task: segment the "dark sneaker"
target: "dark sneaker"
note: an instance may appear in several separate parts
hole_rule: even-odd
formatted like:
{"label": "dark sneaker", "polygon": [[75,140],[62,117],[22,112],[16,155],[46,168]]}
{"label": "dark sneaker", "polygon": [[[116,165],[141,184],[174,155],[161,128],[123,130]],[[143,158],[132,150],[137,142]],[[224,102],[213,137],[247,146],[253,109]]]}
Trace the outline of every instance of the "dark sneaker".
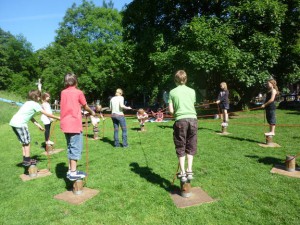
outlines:
{"label": "dark sneaker", "polygon": [[86,177],[86,173],[82,171],[76,171],[76,172],[75,174],[67,173],[67,178],[72,181],[73,181],[85,178]]}
{"label": "dark sneaker", "polygon": [[33,159],[29,160],[31,161],[23,161],[22,164],[24,166],[36,165],[38,162],[37,160]]}

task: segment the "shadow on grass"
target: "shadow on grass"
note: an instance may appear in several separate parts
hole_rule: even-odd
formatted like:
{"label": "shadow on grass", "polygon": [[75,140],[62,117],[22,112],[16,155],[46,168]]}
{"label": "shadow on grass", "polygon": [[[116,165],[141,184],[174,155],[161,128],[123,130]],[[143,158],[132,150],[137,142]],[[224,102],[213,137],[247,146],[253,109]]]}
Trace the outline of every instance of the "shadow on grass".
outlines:
{"label": "shadow on grass", "polygon": [[221,137],[228,138],[240,141],[245,141],[255,143],[261,143],[263,142],[259,141],[247,138],[236,137],[230,136],[223,136]]}
{"label": "shadow on grass", "polygon": [[284,160],[272,157],[264,157],[260,158],[259,156],[255,155],[246,155],[246,157],[250,158],[255,159],[258,161],[256,162],[262,163],[268,165],[279,165],[284,163]]}
{"label": "shadow on grass", "polygon": [[162,129],[167,129],[165,128],[172,129],[173,129],[173,126],[167,125],[158,125],[157,127],[161,128]]}
{"label": "shadow on grass", "polygon": [[114,147],[114,141],[106,137],[104,137],[101,139],[104,143],[108,143]]}
{"label": "shadow on grass", "polygon": [[140,131],[142,129],[135,127],[133,128],[131,128],[131,130],[136,131]]}
{"label": "shadow on grass", "polygon": [[162,188],[169,192],[179,188],[180,187],[174,186],[172,186],[171,182],[168,180],[162,177],[158,174],[155,173],[151,170],[153,169],[146,166],[147,167],[140,167],[138,163],[134,162],[130,164],[131,170],[132,171],[139,175],[141,177],[147,180],[147,181],[160,186]]}
{"label": "shadow on grass", "polygon": [[61,179],[65,179],[64,180],[66,184],[66,189],[68,190],[72,190],[73,186],[73,182],[68,179],[67,180],[66,174],[68,170],[68,166],[67,168],[66,163],[58,163],[56,166],[55,171],[57,178]]}

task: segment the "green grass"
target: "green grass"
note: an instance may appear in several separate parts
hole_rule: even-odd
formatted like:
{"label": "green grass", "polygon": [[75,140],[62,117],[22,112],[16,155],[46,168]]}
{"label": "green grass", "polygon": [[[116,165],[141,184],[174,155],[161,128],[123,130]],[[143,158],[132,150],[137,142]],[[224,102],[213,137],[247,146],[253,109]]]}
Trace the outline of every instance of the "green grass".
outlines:
{"label": "green grass", "polygon": [[[300,190],[300,179],[269,173],[275,163],[283,163],[286,155],[300,152],[299,144],[300,140],[299,127],[287,126],[278,126],[276,130],[275,142],[281,145],[281,148],[262,148],[257,144],[264,141],[264,133],[268,127],[264,126],[263,110],[238,113],[239,117],[231,119],[228,130],[231,134],[227,136],[222,136],[215,133],[220,130],[220,120],[206,119],[199,119],[198,146],[198,153],[195,157],[193,166],[195,177],[192,186],[201,188],[217,201],[215,202],[182,209],[176,207],[169,194],[169,188],[177,167],[177,160],[172,139],[172,128],[173,122],[161,123],[146,123],[147,132],[141,133],[136,131],[138,124],[135,118],[127,118],[129,144],[130,148],[125,150],[121,148],[116,149],[111,145],[113,134],[112,123],[109,117],[104,124],[104,139],[96,141],[88,140],[88,148],[84,147],[83,158],[79,162],[79,169],[86,170],[86,154],[88,149],[89,172],[87,187],[99,190],[100,194],[80,205],[73,205],[54,199],[54,196],[66,191],[66,186],[70,185],[65,179],[67,158],[65,151],[51,156],[51,176],[24,182],[19,177],[25,170],[17,165],[22,161],[21,152],[21,146],[8,124],[7,118],[0,126],[1,150],[1,178],[0,191],[1,201],[0,224],[146,224],[299,224]],[[48,161],[46,156],[42,155],[43,151],[40,147],[43,140],[43,134],[33,124],[29,124],[29,128],[32,138],[31,155],[40,159],[39,169],[47,168]],[[288,125],[299,124],[299,112],[277,110],[277,117],[278,123]],[[57,122],[52,139],[57,143],[56,148],[66,148],[65,138]],[[14,115],[18,108],[2,102],[0,106],[8,109],[0,112],[1,119],[4,114]],[[92,130],[89,126],[88,133],[92,136]],[[175,180],[175,185],[179,187],[179,181]],[[38,114],[35,118],[39,120]]]}

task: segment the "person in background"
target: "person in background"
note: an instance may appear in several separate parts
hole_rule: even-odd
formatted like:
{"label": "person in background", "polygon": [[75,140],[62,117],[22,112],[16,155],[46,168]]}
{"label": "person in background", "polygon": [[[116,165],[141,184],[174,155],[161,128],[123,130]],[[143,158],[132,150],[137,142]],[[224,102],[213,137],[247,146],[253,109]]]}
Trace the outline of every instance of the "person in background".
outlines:
{"label": "person in background", "polygon": [[[48,145],[54,145],[54,141],[53,143],[50,139],[49,141],[50,133],[51,126],[52,120],[52,119],[43,114],[41,116],[41,121],[43,122],[45,130],[45,144]],[[50,98],[50,94],[48,93],[43,93],[42,96],[42,109],[46,111],[47,113],[52,114],[53,114],[52,112],[51,105],[49,103]]]}
{"label": "person in background", "polygon": [[266,117],[267,121],[269,124],[269,132],[265,133],[266,136],[273,136],[275,135],[276,117],[275,111],[276,111],[275,99],[277,94],[278,94],[278,89],[276,80],[272,79],[270,79],[267,81],[267,85],[268,93],[267,91],[265,102],[261,107],[265,109],[266,113]]}
{"label": "person in background", "polygon": [[114,128],[114,146],[116,147],[120,147],[119,136],[119,126],[121,126],[122,132],[122,143],[124,148],[128,147],[127,134],[127,130],[125,117],[123,111],[124,110],[128,109],[127,110],[132,108],[124,105],[123,89],[118,88],[115,93],[115,96],[111,98],[110,103],[111,116]]}
{"label": "person in background", "polygon": [[221,83],[220,84],[220,88],[221,90],[218,96],[218,101],[217,99],[216,103],[219,104],[222,111],[223,119],[223,123],[228,124],[228,118],[229,100],[229,92],[227,86],[228,85],[224,82],[223,82]]}

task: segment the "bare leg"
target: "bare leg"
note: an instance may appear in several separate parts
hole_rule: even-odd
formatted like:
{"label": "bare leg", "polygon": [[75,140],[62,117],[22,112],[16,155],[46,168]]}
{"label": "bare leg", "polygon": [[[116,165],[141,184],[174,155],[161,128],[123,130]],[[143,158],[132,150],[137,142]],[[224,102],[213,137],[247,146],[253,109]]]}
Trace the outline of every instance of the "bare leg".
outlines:
{"label": "bare leg", "polygon": [[69,162],[69,169],[72,171],[76,171],[77,169],[77,160],[74,160],[70,159]]}
{"label": "bare leg", "polygon": [[224,122],[228,122],[228,116],[227,109],[223,109],[223,120]]}
{"label": "bare leg", "polygon": [[185,172],[185,156],[181,157],[179,157],[179,162],[180,166],[181,174],[184,174]]}
{"label": "bare leg", "polygon": [[187,164],[188,162],[187,172],[192,172],[193,159],[193,155],[191,155],[187,154]]}
{"label": "bare leg", "polygon": [[26,145],[24,145],[22,146],[23,156],[28,157],[30,157],[30,144]]}

